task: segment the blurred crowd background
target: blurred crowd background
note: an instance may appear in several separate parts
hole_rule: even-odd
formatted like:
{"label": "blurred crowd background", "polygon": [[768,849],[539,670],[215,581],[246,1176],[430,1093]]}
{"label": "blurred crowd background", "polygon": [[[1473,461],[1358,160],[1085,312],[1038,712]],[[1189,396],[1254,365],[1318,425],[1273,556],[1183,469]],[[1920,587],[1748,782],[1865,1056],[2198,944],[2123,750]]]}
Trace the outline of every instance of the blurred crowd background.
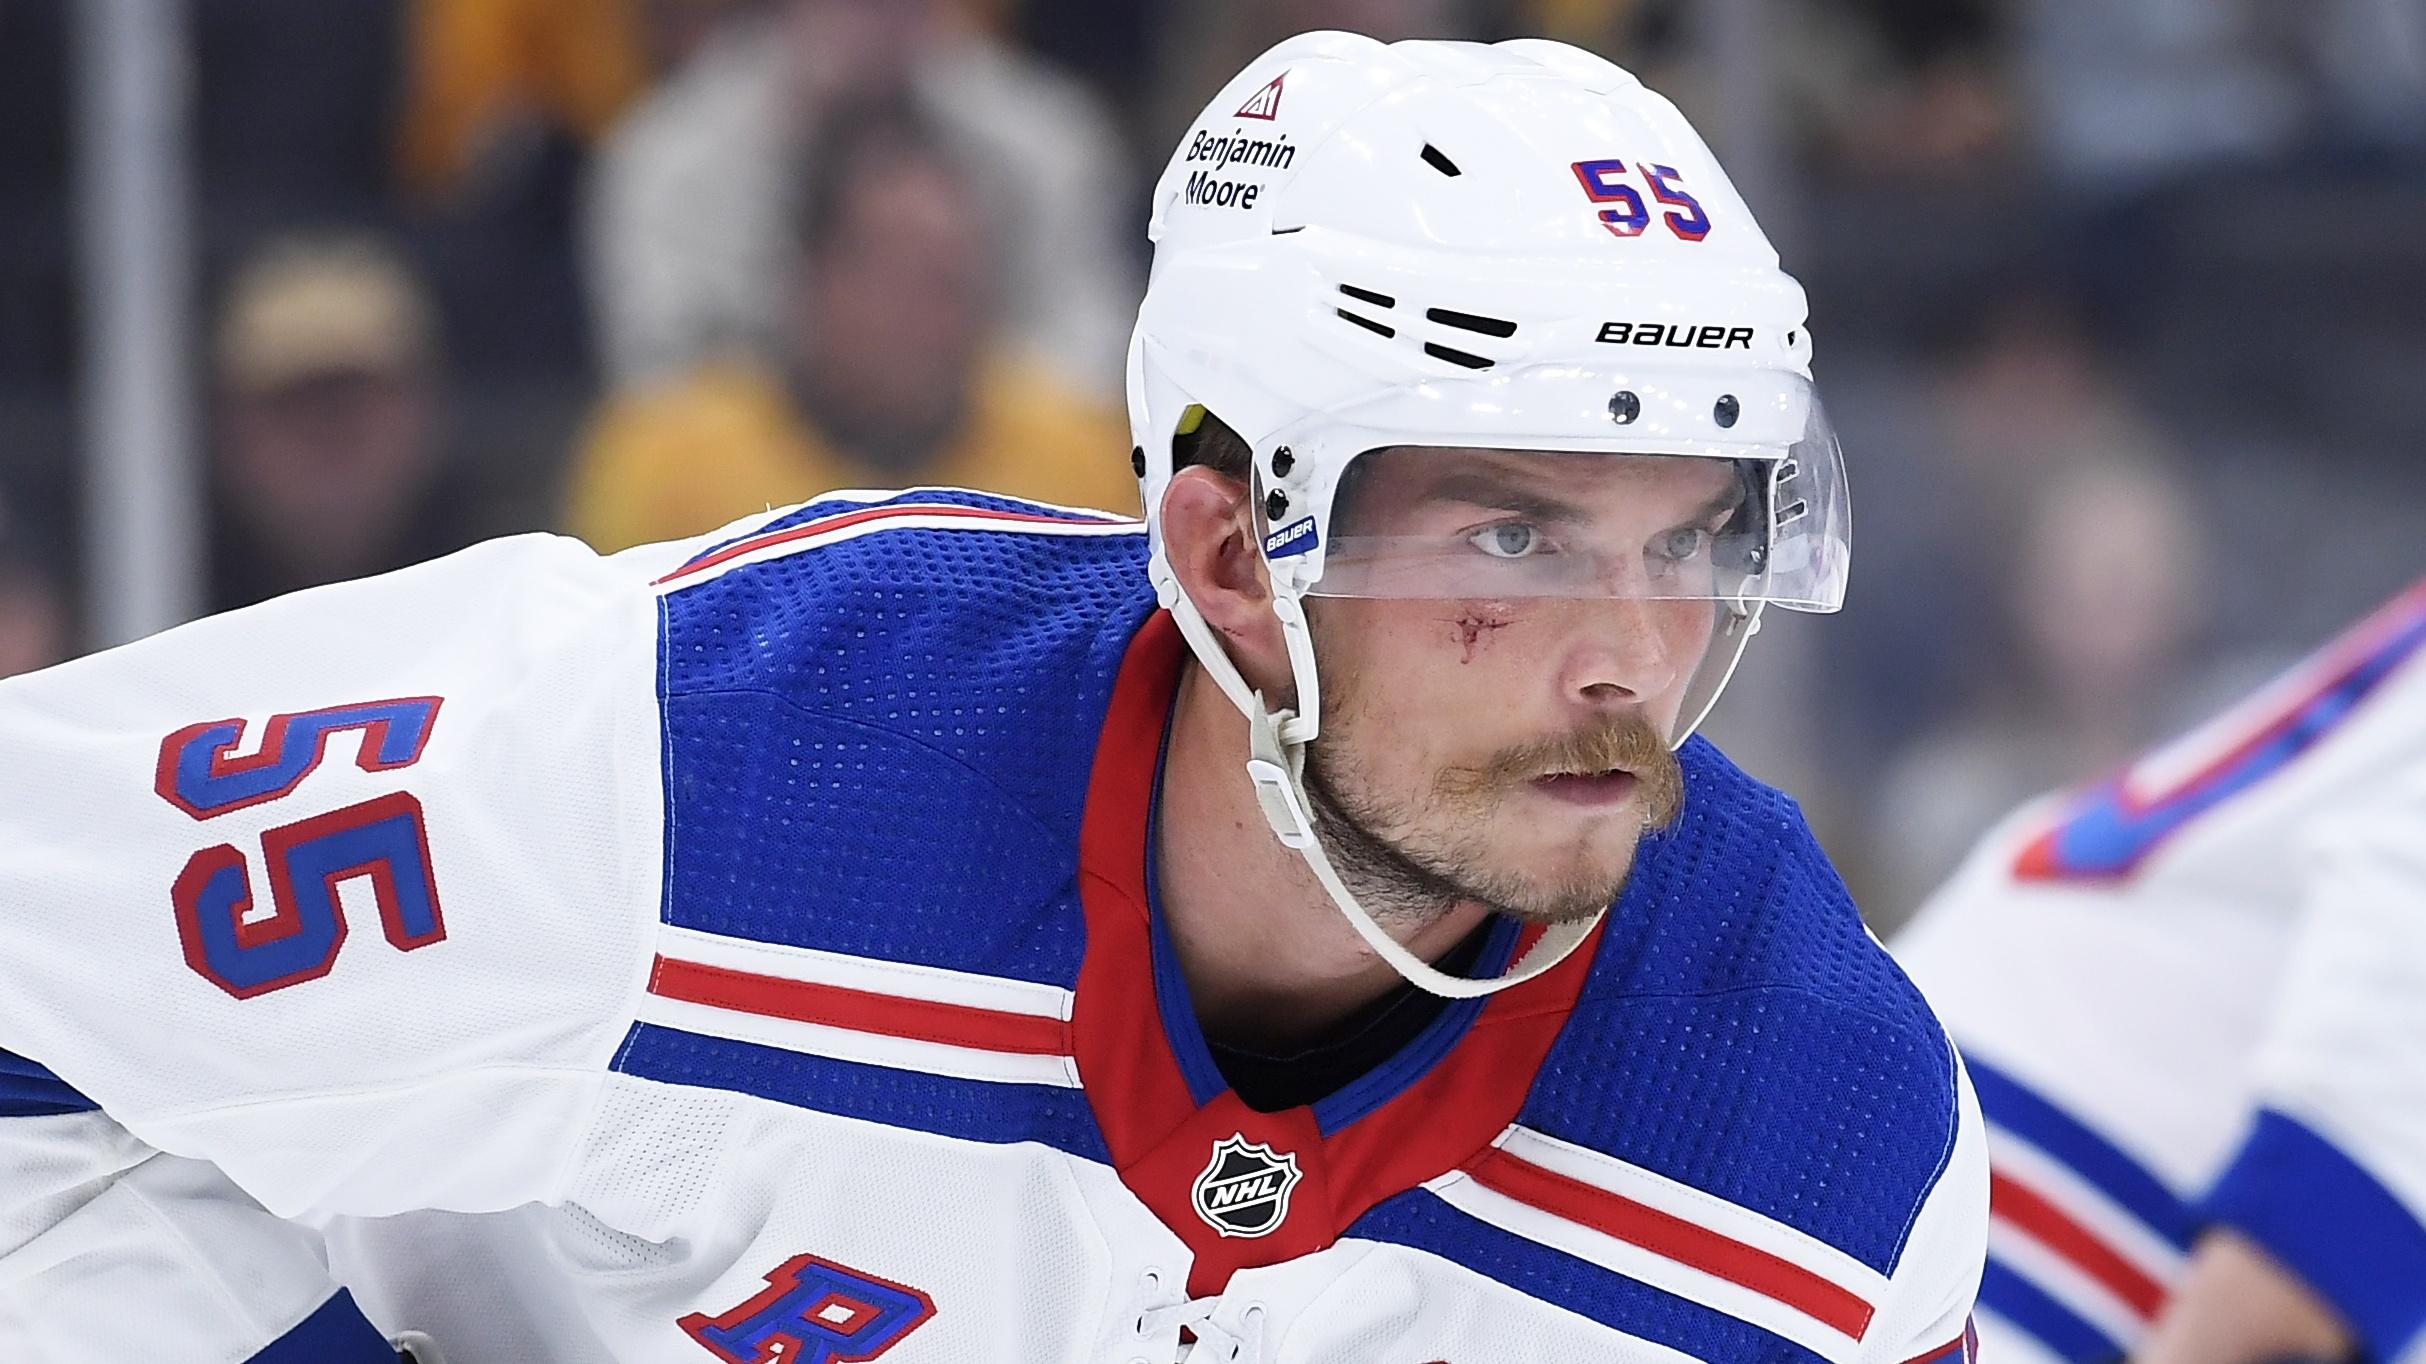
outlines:
{"label": "blurred crowd background", "polygon": [[[1257,50],[1307,27],[1484,40],[1538,32],[1595,48],[1669,93],[1707,133],[1811,295],[1819,381],[1847,445],[1858,523],[1852,603],[1841,617],[1775,622],[1713,726],[1740,760],[1799,795],[1878,924],[1892,928],[1996,815],[2028,793],[2097,775],[2287,662],[2426,569],[2426,5],[2410,0],[0,0],[0,676],[111,642],[115,561],[136,552],[94,505],[122,391],[102,385],[112,348],[162,337],[98,332],[110,272],[147,259],[172,294],[154,437],[183,452],[193,544],[182,612],[218,609],[418,560],[500,532],[565,529],[607,548],[693,532],[831,487],[963,483],[1133,511],[1119,362],[1145,269],[1145,192],[1194,111]],[[166,110],[169,213],[146,258],[97,220],[96,119],[146,94]],[[129,80],[111,22],[166,37],[165,59]]]}

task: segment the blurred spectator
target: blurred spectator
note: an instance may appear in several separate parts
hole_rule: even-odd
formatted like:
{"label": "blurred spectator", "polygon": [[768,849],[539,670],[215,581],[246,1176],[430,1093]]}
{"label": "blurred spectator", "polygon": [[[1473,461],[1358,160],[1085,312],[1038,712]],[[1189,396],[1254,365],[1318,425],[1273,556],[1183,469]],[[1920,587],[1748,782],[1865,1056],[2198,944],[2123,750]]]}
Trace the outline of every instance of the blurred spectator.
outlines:
{"label": "blurred spectator", "polygon": [[5,498],[0,498],[0,678],[43,668],[67,658],[69,645],[68,609],[62,580],[56,570],[57,555],[39,544]]}
{"label": "blurred spectator", "polygon": [[[1957,173],[2007,147],[2014,119],[1999,60],[2000,0],[1765,0],[1760,9],[1768,82],[1773,92],[1780,134],[1794,151],[1815,156],[1823,169],[1908,177]],[[1695,0],[1523,0],[1518,28],[1582,45],[1613,59],[1671,98],[1707,134],[1723,140],[1741,124],[1740,112],[1718,106],[1730,88],[1713,66],[1717,6]]]}
{"label": "blurred spectator", "polygon": [[767,291],[789,324],[790,344],[780,368],[745,353],[711,361],[687,377],[614,400],[602,416],[574,479],[571,529],[603,550],[698,533],[748,512],[836,488],[933,483],[975,486],[1058,502],[1134,511],[1137,497],[1124,428],[1116,414],[995,341],[995,292],[980,221],[967,211],[960,168],[911,106],[892,104],[833,113],[815,155],[793,262],[775,275],[785,286]]}
{"label": "blurred spectator", "polygon": [[761,0],[731,5],[723,23],[602,146],[589,195],[588,249],[591,297],[610,378],[624,384],[676,374],[721,349],[737,346],[778,358],[793,320],[780,316],[778,291],[799,164],[822,142],[818,130],[838,107],[906,96],[930,119],[967,167],[952,196],[957,214],[984,228],[1009,334],[1069,385],[1116,398],[1142,245],[1109,123],[1084,89],[984,35],[941,0]]}
{"label": "blurred spectator", "polygon": [[2414,0],[2316,0],[2289,6],[2262,0],[2028,0],[2018,6],[2018,73],[2031,96],[2044,159],[2058,181],[2086,200],[2120,198],[2208,168],[2279,160],[2301,143],[2426,145],[2426,15]]}
{"label": "blurred spectator", "polygon": [[2127,461],[2164,465],[2172,459],[2171,441],[2124,386],[2125,375],[2110,349],[2091,339],[2078,304],[2061,284],[2033,271],[1966,310],[1961,325],[1936,338],[1942,358],[1863,366],[1850,355],[1826,361],[1830,411],[1841,424],[1863,514],[1858,544],[1862,569],[1844,616],[1822,641],[1831,674],[1841,677],[1839,764],[1852,766],[1848,792],[1861,790],[1915,733],[1952,720],[1988,685],[2011,674],[1996,631],[1979,629],[1980,603],[1997,598],[2015,556],[2013,549],[2050,481],[2075,468]]}
{"label": "blurred spectator", "polygon": [[2364,150],[2386,150],[2413,155],[2426,150],[2426,8],[2411,0],[2343,0],[2321,7],[2322,17],[2311,22],[2306,53],[2323,87],[2321,114],[2328,144]]}
{"label": "blurred spectator", "polygon": [[[1798,28],[1779,43],[1780,77],[1787,87],[1797,123],[1813,130],[1816,148],[1838,164],[1860,172],[1909,176],[1958,174],[2006,148],[2015,121],[2010,94],[1997,62],[1995,7],[1983,0],[1867,0],[1852,6],[1837,0],[1807,0],[1795,11]],[[1831,45],[1843,51],[1843,61],[1836,71],[1812,59],[1813,51]]]}
{"label": "blurred spectator", "polygon": [[407,188],[423,197],[453,193],[504,143],[528,136],[533,127],[561,128],[585,143],[596,141],[640,92],[645,79],[644,37],[635,0],[417,0],[412,17],[411,91],[401,138],[401,168]]}
{"label": "blurred spectator", "polygon": [[2182,490],[2158,463],[2127,457],[2057,466],[2033,489],[2017,553],[2001,573],[2010,671],[1979,691],[1968,711],[1908,746],[1887,772],[1877,799],[1874,912],[1891,925],[1953,871],[1966,850],[1998,817],[2032,795],[2102,775],[2130,758],[2188,714],[2187,649],[2205,613],[2205,580],[2193,510]]}
{"label": "blurred spectator", "polygon": [[400,260],[372,238],[295,238],[271,242],[246,263],[228,289],[216,339],[218,441],[214,462],[211,606],[223,610],[298,589],[392,569],[457,548],[474,537],[462,526],[472,507],[453,489],[441,441],[441,380],[434,319],[426,293]]}
{"label": "blurred spectator", "polygon": [[2162,465],[2173,457],[2169,438],[2128,385],[2129,371],[2094,329],[2086,304],[2062,284],[2036,279],[2019,282],[1979,311],[1980,327],[1939,388],[1943,451],[1960,465],[1992,517],[2001,509],[2019,509],[1993,529],[2011,541],[2052,479],[2083,465],[2093,467],[2132,461]]}
{"label": "blurred spectator", "polygon": [[648,70],[659,75],[682,66],[713,31],[717,23],[737,0],[636,0],[641,38]]}

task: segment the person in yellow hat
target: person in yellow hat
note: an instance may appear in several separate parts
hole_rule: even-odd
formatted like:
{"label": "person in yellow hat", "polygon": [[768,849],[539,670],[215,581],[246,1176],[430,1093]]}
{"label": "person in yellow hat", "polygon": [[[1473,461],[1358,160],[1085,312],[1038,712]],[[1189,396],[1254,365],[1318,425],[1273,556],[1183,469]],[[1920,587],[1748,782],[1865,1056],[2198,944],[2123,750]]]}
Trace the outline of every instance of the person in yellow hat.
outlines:
{"label": "person in yellow hat", "polygon": [[302,588],[393,569],[458,547],[476,537],[465,500],[452,486],[445,452],[438,330],[434,308],[420,281],[397,255],[373,237],[298,235],[271,240],[239,267],[226,292],[215,343],[215,440],[210,598],[214,609],[229,609]]}

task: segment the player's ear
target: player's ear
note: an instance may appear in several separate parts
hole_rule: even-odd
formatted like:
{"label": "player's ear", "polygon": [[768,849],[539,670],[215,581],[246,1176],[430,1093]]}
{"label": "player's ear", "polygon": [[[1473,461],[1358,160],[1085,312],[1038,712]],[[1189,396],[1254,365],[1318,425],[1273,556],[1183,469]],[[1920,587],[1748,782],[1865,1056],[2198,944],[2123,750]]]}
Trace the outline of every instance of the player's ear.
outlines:
{"label": "player's ear", "polygon": [[1227,645],[1230,655],[1249,685],[1274,698],[1285,696],[1291,686],[1284,636],[1271,609],[1270,572],[1258,547],[1245,486],[1238,481],[1201,464],[1178,470],[1165,491],[1160,509],[1165,555],[1188,598]]}

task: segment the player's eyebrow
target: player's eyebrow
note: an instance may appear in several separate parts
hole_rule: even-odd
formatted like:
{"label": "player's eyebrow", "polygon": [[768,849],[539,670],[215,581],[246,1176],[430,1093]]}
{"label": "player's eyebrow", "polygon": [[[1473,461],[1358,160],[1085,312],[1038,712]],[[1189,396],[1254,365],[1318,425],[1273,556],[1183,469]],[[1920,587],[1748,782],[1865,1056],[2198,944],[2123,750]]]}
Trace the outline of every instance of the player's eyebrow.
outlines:
{"label": "player's eyebrow", "polygon": [[1583,508],[1538,490],[1524,487],[1502,474],[1483,470],[1469,470],[1443,475],[1425,494],[1426,500],[1459,502],[1478,507],[1508,511],[1536,519],[1576,521],[1587,518]]}
{"label": "player's eyebrow", "polygon": [[[1495,470],[1471,469],[1443,475],[1425,494],[1426,500],[1459,502],[1479,507],[1506,511],[1538,520],[1575,522],[1590,519],[1585,508],[1540,490],[1523,486],[1520,478]],[[1749,494],[1740,479],[1732,479],[1679,520],[1678,525],[1700,525],[1740,508]]]}
{"label": "player's eyebrow", "polygon": [[1749,490],[1740,478],[1735,478],[1686,517],[1680,525],[1699,525],[1717,518],[1722,513],[1732,514],[1748,500]]}

